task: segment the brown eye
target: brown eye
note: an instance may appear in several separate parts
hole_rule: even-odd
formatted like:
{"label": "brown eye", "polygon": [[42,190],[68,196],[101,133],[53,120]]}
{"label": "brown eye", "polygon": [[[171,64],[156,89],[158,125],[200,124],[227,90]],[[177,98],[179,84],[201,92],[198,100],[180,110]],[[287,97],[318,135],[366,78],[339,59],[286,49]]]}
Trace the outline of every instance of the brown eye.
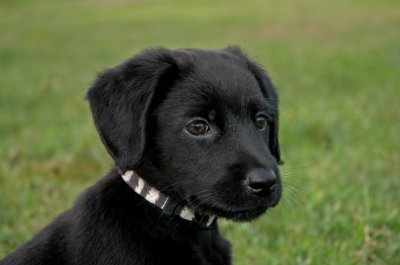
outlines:
{"label": "brown eye", "polygon": [[260,130],[264,130],[267,126],[268,125],[268,121],[266,117],[262,115],[260,115],[256,117],[255,123],[256,127]]}
{"label": "brown eye", "polygon": [[188,125],[187,130],[189,133],[196,136],[205,134],[209,132],[210,130],[209,126],[208,125],[205,121],[199,120],[195,120],[197,121],[194,121]]}

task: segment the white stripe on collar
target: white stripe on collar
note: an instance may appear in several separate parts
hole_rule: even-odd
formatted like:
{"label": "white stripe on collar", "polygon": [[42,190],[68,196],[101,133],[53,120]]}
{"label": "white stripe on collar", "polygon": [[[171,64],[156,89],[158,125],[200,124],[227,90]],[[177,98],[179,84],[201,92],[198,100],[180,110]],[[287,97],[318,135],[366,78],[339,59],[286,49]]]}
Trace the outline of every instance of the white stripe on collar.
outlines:
{"label": "white stripe on collar", "polygon": [[171,198],[162,193],[158,190],[150,185],[143,179],[132,170],[129,170],[121,175],[123,179],[134,191],[145,199],[152,204],[162,209],[164,213],[172,215],[176,215],[186,220],[195,222],[199,223],[204,226],[209,227],[213,223],[216,218],[216,215],[201,215],[197,214],[193,209],[186,206],[177,204],[171,200]]}

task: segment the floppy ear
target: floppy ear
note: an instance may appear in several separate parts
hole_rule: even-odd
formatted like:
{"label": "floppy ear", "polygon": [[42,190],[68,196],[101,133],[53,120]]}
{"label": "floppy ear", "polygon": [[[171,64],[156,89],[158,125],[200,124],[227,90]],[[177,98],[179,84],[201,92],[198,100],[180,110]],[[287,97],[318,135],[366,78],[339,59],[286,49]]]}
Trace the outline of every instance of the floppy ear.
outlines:
{"label": "floppy ear", "polygon": [[178,68],[170,50],[159,48],[144,51],[123,63],[100,74],[87,94],[94,120],[95,125],[100,135],[101,140],[114,160],[120,170],[124,172],[129,169],[135,169],[140,163],[145,148],[146,138],[146,124],[152,110],[163,98],[176,79],[178,74]]}
{"label": "floppy ear", "polygon": [[279,115],[278,96],[275,88],[270,79],[266,73],[258,64],[251,60],[243,53],[239,47],[235,46],[230,46],[224,49],[224,50],[236,56],[239,60],[244,61],[247,66],[249,70],[253,75],[257,81],[265,98],[275,105],[275,110],[273,120],[270,124],[270,132],[268,141],[271,154],[274,156],[278,164],[282,165],[284,163],[281,159],[281,157],[278,134],[279,134]]}

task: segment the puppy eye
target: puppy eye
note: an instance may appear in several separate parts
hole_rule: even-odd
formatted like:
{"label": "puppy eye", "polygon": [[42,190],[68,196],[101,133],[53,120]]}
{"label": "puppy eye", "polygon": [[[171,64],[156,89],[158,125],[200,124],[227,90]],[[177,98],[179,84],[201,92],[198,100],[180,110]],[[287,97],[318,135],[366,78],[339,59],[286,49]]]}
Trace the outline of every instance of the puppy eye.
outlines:
{"label": "puppy eye", "polygon": [[209,133],[210,129],[208,124],[205,121],[201,120],[197,120],[192,122],[188,125],[188,126],[186,130],[191,134],[196,136],[201,135],[208,133]]}
{"label": "puppy eye", "polygon": [[264,130],[267,127],[268,123],[268,119],[263,115],[258,115],[256,118],[255,123],[256,127],[260,130]]}

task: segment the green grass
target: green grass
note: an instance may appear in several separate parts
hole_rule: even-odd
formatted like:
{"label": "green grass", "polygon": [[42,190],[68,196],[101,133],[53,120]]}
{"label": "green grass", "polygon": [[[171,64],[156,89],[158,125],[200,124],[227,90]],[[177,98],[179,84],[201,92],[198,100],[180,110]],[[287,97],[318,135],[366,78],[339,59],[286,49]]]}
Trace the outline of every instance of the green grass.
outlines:
{"label": "green grass", "polygon": [[373,1],[369,0],[335,1],[300,0],[250,1],[126,1],[15,1],[7,0],[0,4],[0,258],[29,238],[61,212],[71,206],[76,196],[113,166],[95,131],[84,95],[96,72],[120,62],[141,49],[151,46],[220,48],[229,44],[237,44],[267,68],[279,89],[281,101],[281,142],[286,165],[282,168],[285,187],[285,196],[280,206],[249,225],[222,221],[223,234],[233,242],[235,264],[397,264],[400,260],[400,86],[400,2],[396,0]]}

